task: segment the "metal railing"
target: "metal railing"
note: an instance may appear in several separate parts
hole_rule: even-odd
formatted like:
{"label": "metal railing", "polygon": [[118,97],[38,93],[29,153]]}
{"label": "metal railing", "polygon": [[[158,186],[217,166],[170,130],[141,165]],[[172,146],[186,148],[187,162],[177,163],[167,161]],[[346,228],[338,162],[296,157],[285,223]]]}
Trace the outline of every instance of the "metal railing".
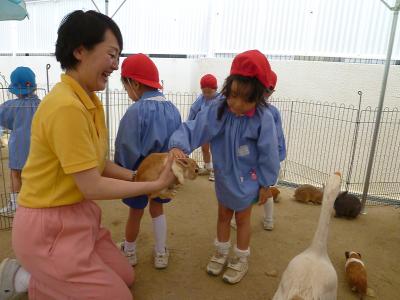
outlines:
{"label": "metal railing", "polygon": [[[294,186],[307,183],[321,186],[332,172],[338,170],[342,173],[342,189],[360,195],[364,186],[365,175],[377,110],[370,107],[363,108],[350,105],[299,101],[274,98],[270,100],[281,112],[287,147],[287,159],[282,163],[279,179],[279,184]],[[400,206],[400,155],[398,149],[400,145],[400,111],[396,108],[387,108],[382,112],[381,126],[369,190],[367,205],[387,205]],[[125,91],[115,91],[109,93],[109,106],[104,108],[109,120],[109,134],[110,158],[113,158],[115,139],[120,121],[129,105],[134,105]],[[191,105],[198,95],[194,94],[166,92],[166,97],[176,105],[180,112],[183,120],[187,119]],[[0,170],[2,174],[0,186],[4,188],[0,201],[0,206],[6,205],[9,198],[9,180],[6,176],[8,168],[7,155],[3,147]],[[11,227],[11,219],[0,217],[0,229],[6,229]],[[191,155],[198,163],[202,165],[202,156],[199,148]],[[0,103],[12,97],[8,92],[0,89]],[[105,102],[105,93],[98,93],[101,100]],[[38,90],[40,98],[45,94],[45,90]],[[363,93],[359,92],[361,102]]]}

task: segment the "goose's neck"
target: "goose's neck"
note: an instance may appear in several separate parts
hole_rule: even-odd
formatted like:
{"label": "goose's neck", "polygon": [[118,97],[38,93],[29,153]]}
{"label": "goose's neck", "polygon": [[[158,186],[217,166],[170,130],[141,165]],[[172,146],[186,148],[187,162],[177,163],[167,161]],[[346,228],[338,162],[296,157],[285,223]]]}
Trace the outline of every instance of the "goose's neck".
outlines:
{"label": "goose's neck", "polygon": [[317,229],[314,235],[312,243],[310,247],[312,250],[316,251],[321,254],[327,254],[327,245],[329,230],[329,226],[335,198],[333,195],[327,195],[323,200],[320,215]]}

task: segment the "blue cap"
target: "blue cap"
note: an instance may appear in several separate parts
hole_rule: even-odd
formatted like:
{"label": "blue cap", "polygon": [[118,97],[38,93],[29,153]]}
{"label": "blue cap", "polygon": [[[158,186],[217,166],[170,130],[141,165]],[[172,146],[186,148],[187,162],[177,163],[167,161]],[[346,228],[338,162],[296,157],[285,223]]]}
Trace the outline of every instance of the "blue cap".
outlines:
{"label": "blue cap", "polygon": [[18,67],[11,73],[10,80],[11,78],[11,83],[9,86],[9,91],[14,94],[17,95],[27,95],[33,92],[36,88],[36,84],[35,75],[33,71],[30,68],[26,67]]}

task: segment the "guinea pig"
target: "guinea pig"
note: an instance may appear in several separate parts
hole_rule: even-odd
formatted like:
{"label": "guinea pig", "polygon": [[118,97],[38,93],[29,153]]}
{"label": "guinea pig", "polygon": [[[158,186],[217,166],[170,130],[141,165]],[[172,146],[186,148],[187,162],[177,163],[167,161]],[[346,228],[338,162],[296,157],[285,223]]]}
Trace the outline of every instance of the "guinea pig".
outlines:
{"label": "guinea pig", "polygon": [[348,191],[343,191],[345,192],[340,193],[336,199],[334,205],[335,213],[335,217],[341,217],[348,218],[352,219],[357,217],[360,214],[362,205],[360,200],[357,196],[350,194],[348,194]]}
{"label": "guinea pig", "polygon": [[367,273],[364,264],[361,259],[361,254],[357,252],[351,251],[345,251],[346,261],[345,268],[346,276],[347,280],[352,290],[353,291],[358,293],[361,299],[367,295]]}
{"label": "guinea pig", "polygon": [[300,186],[295,190],[294,197],[295,200],[303,203],[320,204],[322,203],[323,194],[323,190],[314,186],[307,184],[305,184]]}

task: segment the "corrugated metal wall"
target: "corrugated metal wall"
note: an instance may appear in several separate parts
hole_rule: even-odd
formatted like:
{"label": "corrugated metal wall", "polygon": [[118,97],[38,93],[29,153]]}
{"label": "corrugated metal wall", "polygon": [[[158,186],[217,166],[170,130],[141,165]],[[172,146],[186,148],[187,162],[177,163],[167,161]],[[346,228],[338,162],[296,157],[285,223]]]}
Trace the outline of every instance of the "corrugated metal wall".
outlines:
{"label": "corrugated metal wall", "polygon": [[[199,1],[171,0],[167,1],[157,0],[148,0],[144,1],[128,0],[114,18],[121,28],[124,38],[124,53],[139,52],[165,54],[182,54],[208,56],[236,53],[246,49],[257,48],[270,55],[295,55],[364,58],[385,58],[391,24],[392,14],[379,0],[249,0],[203,0]],[[27,2],[30,19],[20,22],[8,21],[0,23],[0,53],[53,53],[58,25],[65,14],[76,9],[96,9],[90,0],[53,0]],[[393,50],[393,59],[400,59],[400,22]],[[109,15],[113,14],[122,1],[109,0]],[[95,0],[97,5],[103,13],[105,5],[103,0]]]}

